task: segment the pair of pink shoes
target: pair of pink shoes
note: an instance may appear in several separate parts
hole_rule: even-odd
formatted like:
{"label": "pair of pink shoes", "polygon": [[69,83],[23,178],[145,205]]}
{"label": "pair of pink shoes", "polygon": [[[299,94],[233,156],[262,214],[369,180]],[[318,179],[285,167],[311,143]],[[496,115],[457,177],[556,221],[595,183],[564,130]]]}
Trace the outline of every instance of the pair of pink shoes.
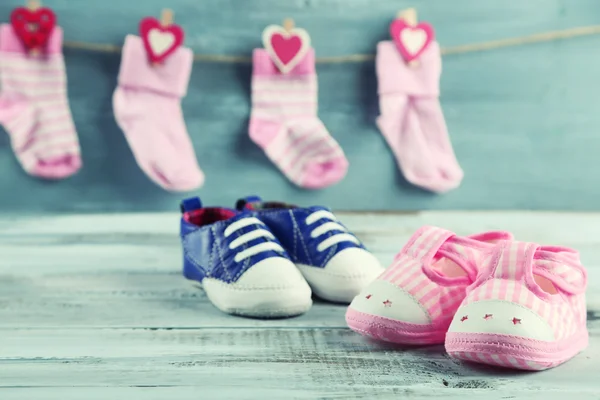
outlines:
{"label": "pair of pink shoes", "polygon": [[568,360],[584,349],[588,343],[585,296],[587,274],[580,261],[578,252],[568,248],[515,241],[509,232],[488,232],[462,238],[447,230],[427,226],[416,232],[396,257],[393,264],[353,300],[347,311],[346,320],[350,328],[363,335],[390,342],[415,345],[444,344],[450,356],[462,360],[525,370],[542,370],[556,366]]}

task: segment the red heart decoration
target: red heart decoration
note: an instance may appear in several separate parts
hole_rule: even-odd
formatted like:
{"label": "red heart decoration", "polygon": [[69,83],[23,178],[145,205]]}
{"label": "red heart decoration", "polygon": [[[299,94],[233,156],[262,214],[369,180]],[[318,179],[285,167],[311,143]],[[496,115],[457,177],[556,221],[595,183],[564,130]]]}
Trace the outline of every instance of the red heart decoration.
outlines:
{"label": "red heart decoration", "polygon": [[302,40],[297,36],[284,37],[282,34],[276,33],[271,38],[271,44],[275,53],[283,64],[287,64],[297,55],[300,50],[302,46]]}
{"label": "red heart decoration", "polygon": [[407,63],[420,57],[434,39],[434,31],[432,26],[426,22],[422,22],[414,26],[407,24],[405,20],[401,19],[395,19],[390,26],[390,34],[400,53]]}
{"label": "red heart decoration", "polygon": [[153,63],[161,63],[170,55],[174,52],[182,45],[184,38],[184,31],[179,25],[171,24],[167,26],[163,26],[157,18],[147,17],[140,21],[139,29],[142,40],[150,61]]}
{"label": "red heart decoration", "polygon": [[287,73],[294,69],[304,58],[307,53],[310,49],[310,37],[305,29],[298,28],[294,28],[289,31],[282,27],[277,25],[270,25],[265,28],[262,37],[264,46],[273,61],[282,73]]}
{"label": "red heart decoration", "polygon": [[23,7],[17,7],[11,14],[10,18],[13,29],[16,34],[23,43],[25,47],[29,50],[45,47],[56,23],[56,17],[53,11],[48,8],[40,8],[33,10]]}

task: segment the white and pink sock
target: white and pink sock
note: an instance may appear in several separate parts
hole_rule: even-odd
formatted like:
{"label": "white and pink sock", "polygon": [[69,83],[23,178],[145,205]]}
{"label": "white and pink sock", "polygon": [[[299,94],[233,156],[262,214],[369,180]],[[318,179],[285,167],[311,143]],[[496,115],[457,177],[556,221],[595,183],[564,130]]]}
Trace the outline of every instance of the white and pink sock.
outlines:
{"label": "white and pink sock", "polygon": [[38,55],[29,55],[9,24],[1,24],[0,29],[0,79],[2,91],[0,95],[0,122],[9,135],[12,149],[24,170],[32,176],[48,179],[58,179],[65,178],[75,173],[81,166],[80,148],[67,97],[67,81],[62,50],[63,31],[57,26],[51,35],[45,53]]}
{"label": "white and pink sock", "polygon": [[310,50],[301,63],[286,75],[280,73],[264,49],[255,49],[253,55],[252,100],[252,108],[249,132],[251,139],[264,150],[266,154],[291,182],[303,188],[316,189],[323,188],[336,183],[345,176],[348,166],[348,162],[340,146],[331,136],[317,115],[318,104],[317,99],[318,92],[315,66],[314,49]]}
{"label": "white and pink sock", "polygon": [[203,185],[204,175],[198,165],[194,149],[186,128],[181,107],[181,99],[186,94],[192,67],[193,57],[192,49],[181,47],[160,65],[154,66],[149,63],[140,37],[128,34],[124,44],[117,88],[113,96],[113,107],[116,120],[123,131],[138,164],[150,179],[166,190],[173,191],[190,191]]}
{"label": "white and pink sock", "polygon": [[378,44],[376,62],[380,101],[380,116],[377,121],[378,126],[393,152],[405,178],[413,184],[434,192],[446,192],[459,186],[463,177],[463,172],[457,161],[451,144],[442,110],[439,101],[439,81],[441,73],[441,60],[438,42],[432,42],[419,59],[417,66],[411,67],[406,64],[392,41],[383,41]]}

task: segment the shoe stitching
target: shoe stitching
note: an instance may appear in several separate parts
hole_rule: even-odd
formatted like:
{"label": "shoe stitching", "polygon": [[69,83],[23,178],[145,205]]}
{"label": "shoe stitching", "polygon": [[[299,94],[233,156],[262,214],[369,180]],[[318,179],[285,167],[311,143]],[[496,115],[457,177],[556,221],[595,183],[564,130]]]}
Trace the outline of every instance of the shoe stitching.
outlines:
{"label": "shoe stitching", "polygon": [[[216,251],[216,241],[213,241],[212,247],[209,256],[209,265],[213,265],[215,255]],[[212,277],[212,271],[208,272],[207,273],[207,277]]]}
{"label": "shoe stitching", "polygon": [[[244,308],[227,308],[227,313],[238,314],[244,316],[253,316],[270,317],[283,312],[288,313],[293,313],[290,315],[301,314],[300,310],[304,311],[307,307],[306,305],[294,305],[286,308],[282,308],[270,309],[268,311],[256,313]],[[312,301],[308,306],[312,305]]]}
{"label": "shoe stitching", "polygon": [[188,249],[189,241],[190,236],[186,236],[184,239],[184,243],[183,248],[184,254],[192,263],[192,264],[206,273],[200,263],[195,257]]}
{"label": "shoe stitching", "polygon": [[[409,330],[400,328],[392,327],[376,322],[366,320],[358,319],[354,317],[347,317],[347,320],[349,320],[374,327],[380,328],[393,331],[409,333],[415,333],[415,330]],[[429,333],[433,332],[437,333],[441,333],[444,331],[428,331],[424,329],[431,327],[433,328],[435,326],[432,324],[424,324],[423,326],[424,330],[416,333]],[[394,320],[400,323],[415,325],[419,325],[399,320]]]}
{"label": "shoe stitching", "polygon": [[214,226],[210,229],[214,236],[214,242],[217,243],[217,252],[219,256],[220,261],[226,276],[229,281],[237,281],[243,270],[242,268],[235,277],[235,278],[232,279],[231,275],[227,268],[227,266],[224,261],[223,256],[221,249],[221,242],[215,231]]}
{"label": "shoe stitching", "polygon": [[[333,246],[332,245],[331,249],[326,257],[319,267],[324,268],[331,259],[333,256],[337,251],[338,244],[337,244]],[[331,236],[330,234],[329,238]]]}
{"label": "shoe stitching", "polygon": [[299,234],[299,238],[310,264],[313,264],[313,262],[308,251],[308,250],[300,229],[294,215],[292,211],[290,209],[289,213],[293,223],[294,229],[294,231],[298,230]]}
{"label": "shoe stitching", "polygon": [[208,272],[204,270],[204,268],[200,266],[191,254],[186,248],[187,242],[186,244],[186,240],[184,237],[184,254],[191,262],[192,267],[194,267],[200,274],[205,275],[204,278],[208,277],[209,276]]}
{"label": "shoe stitching", "polygon": [[[328,271],[324,268],[318,268],[314,270],[316,270],[320,274],[327,275],[333,277],[350,279],[357,278],[364,278],[369,276],[369,274],[354,274],[350,275],[344,274],[339,274],[334,272]],[[315,268],[313,266],[308,265],[306,266],[313,269]]]}
{"label": "shoe stitching", "polygon": [[[535,351],[542,351],[547,352],[547,349],[541,350],[538,348],[533,347],[529,345],[505,343],[505,342],[485,340],[483,341],[476,341],[471,339],[461,338],[454,338],[446,339],[446,343],[453,344],[469,344],[478,346],[487,345],[496,345],[498,346],[516,349],[525,349]],[[574,339],[579,339],[580,332],[579,332],[567,338],[559,340],[561,341],[547,342],[543,342],[554,345],[554,351],[561,352],[567,351],[571,345],[570,342]],[[508,338],[529,341],[536,340],[525,337],[516,335],[505,334],[501,336],[505,336]],[[563,347],[558,346],[559,342],[569,343]],[[489,349],[482,349],[482,351],[488,351]]]}
{"label": "shoe stitching", "polygon": [[[484,351],[486,352],[490,350],[483,347],[477,347],[479,346],[490,345],[502,347],[517,350],[525,350],[539,352],[548,352],[548,349],[541,350],[533,347],[521,345],[516,345],[499,342],[479,341],[474,341],[463,339],[447,339],[445,344],[466,344],[475,345],[472,351]],[[553,350],[560,351],[557,349],[551,349]]]}
{"label": "shoe stitching", "polygon": [[[375,334],[366,330],[353,327],[355,328],[350,328],[353,330],[359,333],[361,333],[365,336],[372,337],[374,337],[378,339],[381,339],[380,335]],[[394,330],[389,328],[381,327],[380,328],[390,331],[393,330],[395,334],[396,333],[408,333],[410,332],[399,330]],[[418,337],[411,337],[405,339],[406,341],[423,339],[424,338]],[[358,322],[360,321],[356,321],[354,322]]]}
{"label": "shoe stitching", "polygon": [[[245,285],[234,286],[234,285],[223,282],[219,280],[215,280],[214,283],[227,288],[230,290],[239,291],[267,290],[285,290],[296,287],[293,285],[278,285],[264,286],[256,287]],[[216,278],[211,278],[214,279]]]}

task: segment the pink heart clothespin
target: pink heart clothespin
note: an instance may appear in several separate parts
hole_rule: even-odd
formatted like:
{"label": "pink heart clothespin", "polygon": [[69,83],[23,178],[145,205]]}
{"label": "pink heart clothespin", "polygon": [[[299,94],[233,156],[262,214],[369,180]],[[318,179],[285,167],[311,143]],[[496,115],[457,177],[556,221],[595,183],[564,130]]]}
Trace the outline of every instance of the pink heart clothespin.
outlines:
{"label": "pink heart clothespin", "polygon": [[434,39],[435,36],[433,28],[429,23],[425,22],[417,23],[417,15],[414,7],[400,12],[397,17],[390,25],[390,34],[403,59],[411,66],[415,66],[417,63],[416,61],[428,47]]}
{"label": "pink heart clothespin", "polygon": [[263,44],[270,57],[281,73],[286,74],[295,68],[304,58],[310,48],[310,37],[307,31],[301,28],[295,28],[293,19],[285,19],[283,26],[274,25],[270,25],[265,28],[262,35]]}
{"label": "pink heart clothespin", "polygon": [[161,63],[174,52],[183,44],[184,36],[184,31],[180,26],[173,23],[173,11],[165,8],[162,12],[160,21],[153,17],[148,17],[141,19],[139,27],[139,31],[150,62],[155,65]]}

